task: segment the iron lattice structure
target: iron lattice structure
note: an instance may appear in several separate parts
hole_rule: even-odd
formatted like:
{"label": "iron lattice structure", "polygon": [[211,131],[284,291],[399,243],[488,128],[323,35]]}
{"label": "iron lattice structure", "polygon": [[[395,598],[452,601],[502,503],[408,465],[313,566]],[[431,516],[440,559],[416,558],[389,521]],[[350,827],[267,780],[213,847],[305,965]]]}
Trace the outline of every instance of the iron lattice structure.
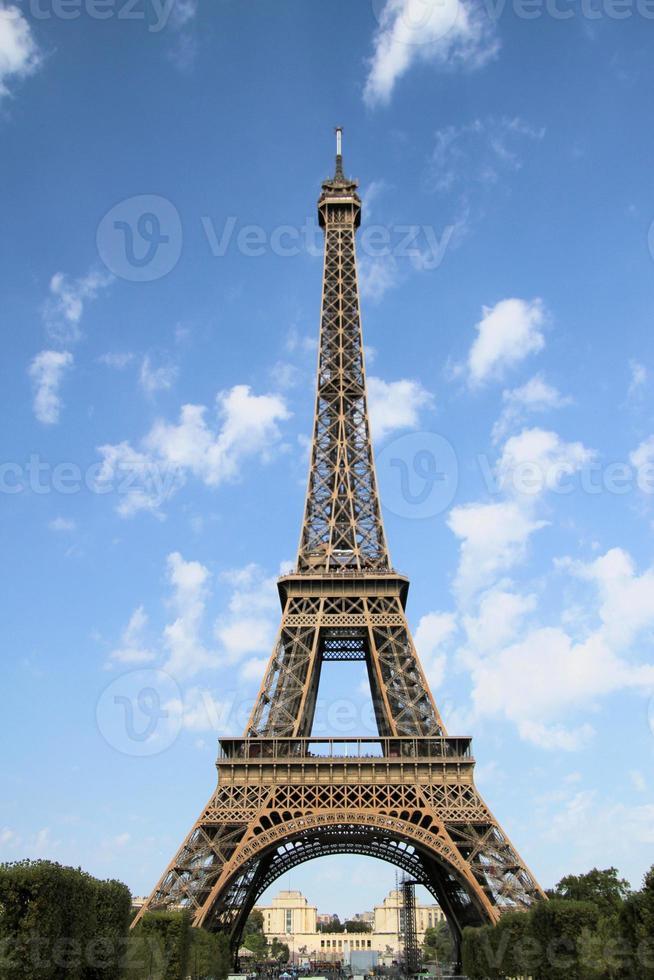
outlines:
{"label": "iron lattice structure", "polygon": [[419,972],[420,964],[420,955],[417,936],[415,888],[416,882],[405,877],[402,882],[402,905],[404,914],[403,931],[404,957],[405,969],[407,977],[415,976]]}
{"label": "iron lattice structure", "polygon": [[[326,238],[315,420],[307,495],[296,570],[278,580],[283,619],[253,711],[242,739],[221,739],[217,787],[135,921],[146,911],[182,907],[192,912],[194,926],[227,932],[236,950],[248,913],[264,890],[287,869],[316,857],[339,853],[367,854],[390,861],[428,888],[444,910],[457,942],[465,926],[497,921],[503,910],[527,909],[544,894],[475,788],[470,738],[448,737],[417,656],[405,616],[409,581],[391,568],[381,514],[370,435],[354,241],[362,210],[356,183],[343,175],[339,135],[336,174],[323,183],[317,211]],[[311,734],[322,663],[361,659],[367,666],[379,735],[375,738],[311,739]]]}

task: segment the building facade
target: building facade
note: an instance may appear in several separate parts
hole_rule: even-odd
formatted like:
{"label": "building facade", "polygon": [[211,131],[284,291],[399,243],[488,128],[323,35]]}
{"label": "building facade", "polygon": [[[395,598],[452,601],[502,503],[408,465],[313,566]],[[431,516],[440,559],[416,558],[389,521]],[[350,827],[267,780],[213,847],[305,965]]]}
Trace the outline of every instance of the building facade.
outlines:
{"label": "building facade", "polygon": [[[256,906],[256,910],[262,913],[264,933],[269,943],[275,938],[289,946],[293,963],[308,960],[342,960],[348,963],[351,952],[362,950],[376,951],[382,961],[391,961],[398,958],[403,947],[404,909],[402,891],[393,889],[373,911],[352,917],[352,921],[362,921],[371,926],[370,932],[329,931],[329,924],[334,921],[334,916],[318,915],[316,906],[312,906],[300,891],[281,891],[267,906]],[[416,903],[417,940],[422,943],[427,928],[437,925],[445,916],[438,905]]]}

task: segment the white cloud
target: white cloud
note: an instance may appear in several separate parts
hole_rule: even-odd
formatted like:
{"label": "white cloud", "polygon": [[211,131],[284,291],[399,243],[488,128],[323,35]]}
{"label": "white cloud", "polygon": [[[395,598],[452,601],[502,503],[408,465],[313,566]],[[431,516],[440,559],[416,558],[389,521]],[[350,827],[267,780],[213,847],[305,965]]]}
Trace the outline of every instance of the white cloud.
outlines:
{"label": "white cloud", "polygon": [[201,635],[209,589],[209,573],[207,568],[197,561],[186,561],[177,551],[168,556],[167,565],[168,578],[173,590],[173,594],[170,603],[176,614],[175,620],[164,628],[163,641],[168,655],[163,668],[176,677],[191,676],[203,669],[217,666],[216,652],[211,652],[202,644]]}
{"label": "white cloud", "polygon": [[436,191],[451,195],[456,186],[467,197],[471,184],[495,186],[505,172],[517,172],[522,166],[522,148],[527,140],[540,141],[545,135],[544,128],[535,128],[520,118],[503,116],[499,118],[476,119],[469,123],[458,126],[452,125],[439,129],[435,135],[435,143],[428,169],[428,183]]}
{"label": "white cloud", "polygon": [[125,664],[138,664],[150,662],[155,659],[155,653],[145,645],[143,634],[147,625],[148,620],[142,605],[133,612],[121,638],[120,645],[110,653],[110,661]]}
{"label": "white cloud", "polygon": [[374,437],[380,440],[390,432],[404,428],[415,428],[419,423],[420,409],[431,407],[434,401],[433,396],[418,381],[406,379],[390,382],[386,382],[379,378],[373,376],[368,379],[368,397],[371,426]]}
{"label": "white cloud", "polygon": [[163,363],[155,365],[150,355],[146,355],[142,361],[139,376],[139,382],[146,394],[152,395],[159,391],[170,389],[176,380],[178,371],[176,365],[169,363]]}
{"label": "white cloud", "polygon": [[495,651],[509,642],[518,632],[526,616],[536,608],[537,598],[534,594],[522,595],[499,586],[488,590],[480,596],[475,615],[466,614],[463,618],[463,623],[467,636],[468,645],[475,657],[482,656]]}
{"label": "white cloud", "polygon": [[598,611],[604,634],[612,647],[623,648],[629,645],[642,630],[654,628],[654,568],[647,569],[642,575],[638,575],[632,557],[621,548],[613,548],[591,563],[571,562],[568,566],[574,574],[593,583],[597,589],[600,600]]}
{"label": "white cloud", "polygon": [[74,520],[59,516],[49,522],[48,527],[55,532],[70,532],[76,530],[76,524]]}
{"label": "white cloud", "polygon": [[546,522],[535,519],[515,501],[500,501],[502,502],[470,504],[454,508],[448,518],[448,526],[461,541],[459,566],[454,586],[464,602],[479,590],[493,584],[499,575],[524,559],[529,538],[536,531],[546,526]]}
{"label": "white cloud", "polygon": [[62,404],[59,390],[64,374],[73,366],[73,357],[71,353],[51,350],[44,350],[37,354],[31,363],[28,372],[33,384],[34,392],[33,408],[37,420],[48,425],[56,424],[59,420]]}
{"label": "white cloud", "polygon": [[647,439],[643,440],[635,450],[630,453],[629,460],[636,471],[637,485],[640,490],[651,495],[654,491],[654,435],[650,435]]}
{"label": "white cloud", "polygon": [[369,299],[374,302],[379,302],[388,291],[399,284],[400,278],[396,258],[391,254],[375,257],[364,255],[360,258],[358,266],[358,276],[360,295],[365,299]]}
{"label": "white cloud", "polygon": [[533,498],[547,490],[556,490],[564,486],[564,478],[580,470],[594,459],[595,452],[583,446],[580,442],[566,443],[555,432],[534,428],[523,430],[519,435],[508,438],[497,466],[497,473],[500,487],[504,492]]}
{"label": "white cloud", "polygon": [[540,351],[546,346],[542,328],[546,321],[546,314],[541,300],[537,299],[530,301],[514,298],[500,300],[493,308],[484,307],[482,319],[476,324],[477,335],[470,349],[467,364],[470,384],[477,385],[492,378],[501,377],[506,370],[525,359],[529,355]]}
{"label": "white cloud", "polygon": [[219,699],[211,691],[197,687],[191,687],[184,693],[183,700],[177,699],[167,702],[163,707],[169,712],[173,725],[178,724],[181,715],[182,728],[194,732],[205,732],[209,731],[224,735],[232,729],[232,719],[234,705],[232,700]]}
{"label": "white cloud", "polygon": [[198,5],[197,0],[174,0],[173,6],[171,12],[171,26],[175,29],[180,29],[184,27],[197,16]]}
{"label": "white cloud", "polygon": [[378,15],[379,25],[373,40],[374,48],[364,89],[364,100],[370,106],[388,103],[396,83],[414,63],[421,61],[443,66],[479,67],[495,55],[499,47],[492,24],[482,11],[465,0],[388,0],[382,5],[380,0],[375,0],[374,8]]}
{"label": "white cloud", "polygon": [[447,660],[446,654],[443,649],[453,637],[457,630],[456,616],[452,613],[432,612],[421,617],[416,630],[414,640],[417,651],[432,689],[440,687],[444,677]]}
{"label": "white cloud", "polygon": [[134,359],[134,352],[106,352],[98,357],[98,362],[106,366],[118,370],[124,370]]}
{"label": "white cloud", "polygon": [[189,472],[210,487],[238,479],[242,464],[251,456],[267,463],[279,447],[281,436],[278,423],[289,418],[290,414],[282,397],[277,395],[253,395],[248,386],[238,385],[217,395],[216,403],[219,426],[215,430],[207,423],[205,406],[183,405],[177,425],[158,420],[142,442],[143,450],[136,450],[127,442],[99,447],[102,465],[98,480],[101,484],[113,484],[127,477],[130,485],[118,505],[118,512],[123,516],[129,516],[140,510],[147,509],[157,512],[165,500],[181,487]]}
{"label": "white cloud", "polygon": [[500,417],[494,425],[492,436],[494,444],[499,442],[510,430],[518,425],[528,414],[547,411],[569,405],[573,399],[562,395],[557,389],[546,382],[541,375],[535,375],[520,387],[510,390],[504,390],[502,397],[504,406]]}
{"label": "white cloud", "polygon": [[[227,615],[220,618],[215,625],[215,634],[224,652],[227,663],[233,664],[252,654],[266,654],[266,660],[272,649],[278,618],[278,605],[275,579],[266,577],[258,565],[251,564],[242,568],[224,573],[220,578],[231,586]],[[257,660],[244,667],[251,676],[255,663],[260,665],[261,661]]]}
{"label": "white cloud", "polygon": [[642,364],[634,360],[630,360],[629,365],[631,377],[627,395],[629,400],[634,400],[640,397],[645,386],[648,380],[649,375],[646,367]]}
{"label": "white cloud", "polygon": [[41,60],[40,53],[29,24],[16,5],[0,6],[0,99],[9,94],[9,83],[26,77],[38,70]]}
{"label": "white cloud", "polygon": [[[639,575],[630,556],[620,549],[612,549],[592,563],[568,562],[559,564],[574,575],[593,583],[594,597],[587,604],[595,614],[596,623],[575,637],[559,626],[537,626],[523,631],[521,624],[523,609],[513,625],[513,636],[507,629],[490,653],[483,646],[476,650],[475,643],[483,633],[485,614],[481,613],[469,638],[471,642],[462,654],[462,661],[471,672],[474,712],[477,717],[502,718],[514,723],[523,739],[548,749],[576,750],[587,744],[595,732],[590,724],[582,723],[570,728],[564,724],[568,712],[578,719],[580,709],[591,708],[599,699],[623,690],[634,690],[646,694],[654,690],[654,664],[646,661],[647,652],[651,655],[654,626],[654,566]],[[534,609],[533,598],[526,611]]]}
{"label": "white cloud", "polygon": [[86,303],[95,299],[101,289],[105,288],[114,280],[112,275],[93,268],[86,276],[75,279],[61,272],[57,272],[50,281],[50,296],[43,306],[43,317],[47,331],[51,338],[62,344],[68,344],[79,340],[81,333],[81,322]]}
{"label": "white cloud", "polygon": [[552,722],[557,716],[571,709],[592,705],[595,700],[619,690],[630,688],[648,690],[654,687],[654,665],[633,665],[617,656],[610,648],[601,630],[576,643],[564,630],[557,627],[541,627],[529,631],[523,638],[490,657],[479,659],[472,669],[473,685],[472,698],[477,717],[502,717],[516,724],[521,737],[547,748],[578,748],[593,734],[588,724],[569,730]]}

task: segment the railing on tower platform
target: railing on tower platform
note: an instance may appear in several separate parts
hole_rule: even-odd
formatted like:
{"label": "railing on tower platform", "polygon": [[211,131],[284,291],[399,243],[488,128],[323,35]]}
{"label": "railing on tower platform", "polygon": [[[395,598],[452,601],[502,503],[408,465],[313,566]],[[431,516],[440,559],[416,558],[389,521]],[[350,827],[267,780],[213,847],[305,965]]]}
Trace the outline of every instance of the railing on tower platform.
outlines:
{"label": "railing on tower platform", "polygon": [[219,761],[299,761],[320,762],[324,760],[381,762],[386,761],[472,761],[471,737],[445,737],[379,736],[366,738],[280,738],[276,737],[224,738],[220,739]]}

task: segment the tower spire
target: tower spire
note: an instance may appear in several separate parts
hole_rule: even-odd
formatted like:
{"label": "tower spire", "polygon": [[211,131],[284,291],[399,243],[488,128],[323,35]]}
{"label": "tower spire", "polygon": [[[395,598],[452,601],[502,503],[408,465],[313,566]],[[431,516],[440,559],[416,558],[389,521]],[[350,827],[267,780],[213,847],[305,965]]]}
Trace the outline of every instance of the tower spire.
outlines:
{"label": "tower spire", "polygon": [[337,127],[336,177],[324,182],[318,203],[319,221],[325,235],[324,267],[317,388],[311,461],[303,525],[298,558],[298,571],[326,572],[349,571],[372,572],[391,571],[377,489],[368,412],[357,276],[355,234],[360,222],[361,205],[356,182],[344,177],[342,166],[342,128]]}
{"label": "tower spire", "polygon": [[338,126],[335,128],[336,140],[336,167],[334,180],[338,181],[345,181],[342,162],[342,139],[343,127]]}

